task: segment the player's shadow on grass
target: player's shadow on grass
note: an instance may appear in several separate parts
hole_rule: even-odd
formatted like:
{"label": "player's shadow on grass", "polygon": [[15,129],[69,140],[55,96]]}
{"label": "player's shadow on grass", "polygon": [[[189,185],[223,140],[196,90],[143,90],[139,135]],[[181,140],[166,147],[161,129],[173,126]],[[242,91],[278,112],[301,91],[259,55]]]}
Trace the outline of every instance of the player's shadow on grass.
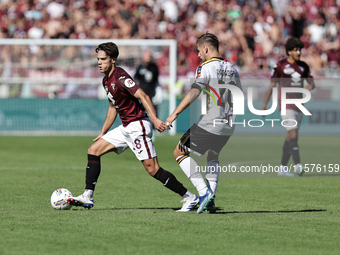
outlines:
{"label": "player's shadow on grass", "polygon": [[[242,214],[250,213],[248,214],[254,213],[252,214],[261,213],[263,214],[268,213],[303,213],[320,212],[324,212],[327,210],[323,209],[315,209],[295,210],[287,210],[267,211],[262,210],[254,211],[221,211],[224,210],[218,207],[217,206],[217,210],[214,214]],[[93,211],[92,210],[96,211],[113,210],[172,210],[176,211],[182,208],[175,207],[177,208],[169,207],[133,207],[131,208],[93,208],[89,210]],[[84,210],[83,208],[79,207],[77,208],[73,208],[70,210]],[[197,208],[193,210],[191,211],[196,211]]]}
{"label": "player's shadow on grass", "polygon": [[[116,207],[118,208],[93,208],[89,209],[92,211],[93,209],[94,211],[98,210],[178,210],[182,208],[178,208],[162,207],[140,207],[124,208],[120,208]],[[78,208],[72,208],[72,210],[82,210],[84,209],[80,207]]]}
{"label": "player's shadow on grass", "polygon": [[268,211],[260,211],[262,210],[256,211],[229,211],[219,212],[223,209],[217,208],[217,211],[213,214],[231,214],[246,213],[250,213],[248,214],[254,213],[252,214],[259,213],[263,213],[261,214],[270,213],[303,213],[320,212],[324,212],[327,210],[321,209],[314,209],[296,210],[286,210]]}

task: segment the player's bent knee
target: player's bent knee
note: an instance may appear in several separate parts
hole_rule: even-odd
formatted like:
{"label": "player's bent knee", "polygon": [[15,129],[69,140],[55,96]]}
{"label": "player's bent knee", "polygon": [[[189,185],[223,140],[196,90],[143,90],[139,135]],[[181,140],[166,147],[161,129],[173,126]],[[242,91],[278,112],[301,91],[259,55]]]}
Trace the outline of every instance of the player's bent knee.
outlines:
{"label": "player's bent knee", "polygon": [[185,154],[176,148],[173,153],[175,159],[182,155],[183,155]]}
{"label": "player's bent knee", "polygon": [[178,154],[177,149],[177,147],[173,152],[174,159],[175,158],[179,157],[177,156]]}
{"label": "player's bent knee", "polygon": [[94,155],[99,156],[97,155],[96,154],[96,150],[91,146],[90,146],[87,151],[87,154],[92,155]]}
{"label": "player's bent knee", "polygon": [[173,155],[175,159],[179,157],[180,156],[184,155],[189,154],[188,151],[187,151],[183,149],[181,150],[179,145],[177,145],[173,153]]}
{"label": "player's bent knee", "polygon": [[91,145],[88,149],[87,153],[91,155],[100,156],[106,153],[114,150],[115,148],[116,147],[106,141],[102,139],[100,139]]}

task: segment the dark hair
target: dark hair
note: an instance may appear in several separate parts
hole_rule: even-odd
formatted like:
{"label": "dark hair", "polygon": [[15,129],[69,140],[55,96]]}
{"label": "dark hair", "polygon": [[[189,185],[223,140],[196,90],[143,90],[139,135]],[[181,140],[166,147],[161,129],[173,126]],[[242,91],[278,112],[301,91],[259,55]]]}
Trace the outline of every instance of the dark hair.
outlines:
{"label": "dark hair", "polygon": [[116,44],[111,42],[106,42],[108,43],[103,43],[98,46],[95,51],[96,51],[97,54],[100,51],[104,51],[106,54],[108,56],[115,60],[118,58],[119,52],[118,48]]}
{"label": "dark hair", "polygon": [[217,37],[213,34],[207,32],[207,33],[204,34],[200,36],[197,40],[196,44],[201,45],[204,43],[208,44],[213,47],[218,51],[219,51],[219,42]]}
{"label": "dark hair", "polygon": [[287,56],[288,54],[289,56],[288,51],[294,50],[294,48],[297,48],[302,49],[304,47],[304,43],[299,39],[294,37],[287,39],[285,46]]}

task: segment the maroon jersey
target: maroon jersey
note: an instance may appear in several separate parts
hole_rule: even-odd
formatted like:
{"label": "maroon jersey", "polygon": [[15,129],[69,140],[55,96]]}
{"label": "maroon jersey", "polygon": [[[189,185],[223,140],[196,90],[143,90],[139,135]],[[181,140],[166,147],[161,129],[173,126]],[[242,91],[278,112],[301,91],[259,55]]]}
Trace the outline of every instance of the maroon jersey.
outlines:
{"label": "maroon jersey", "polygon": [[[294,64],[290,64],[287,60],[289,58],[284,58],[279,61],[274,67],[271,74],[271,82],[279,83],[279,91],[278,95],[280,108],[281,110],[281,87],[296,87],[303,88],[305,79],[309,84],[313,81],[313,77],[311,73],[308,65],[303,61],[299,61]],[[302,98],[302,93],[286,93],[286,97],[290,99],[298,99]],[[300,109],[293,104],[287,104],[287,109],[292,109],[296,111],[300,112]]]}
{"label": "maroon jersey", "polygon": [[114,71],[108,79],[106,76],[103,79],[103,86],[107,94],[109,101],[113,103],[118,113],[124,127],[128,125],[130,122],[142,119],[147,116],[144,111],[144,108],[140,101],[134,95],[136,91],[140,88],[133,80],[129,74],[123,69],[119,67],[115,67]]}

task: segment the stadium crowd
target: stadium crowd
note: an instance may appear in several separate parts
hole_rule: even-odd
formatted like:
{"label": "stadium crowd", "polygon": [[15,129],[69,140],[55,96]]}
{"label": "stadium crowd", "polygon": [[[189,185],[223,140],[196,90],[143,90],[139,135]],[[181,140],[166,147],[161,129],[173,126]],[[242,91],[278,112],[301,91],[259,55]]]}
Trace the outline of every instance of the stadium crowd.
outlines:
{"label": "stadium crowd", "polygon": [[[300,38],[305,44],[302,59],[307,62],[316,75],[330,75],[330,70],[337,74],[340,62],[339,32],[340,24],[339,0],[217,0],[213,1],[207,0],[73,0],[0,0],[0,38],[23,38],[110,39],[176,39],[178,43],[178,70],[179,74],[194,72],[199,62],[195,46],[196,38],[207,31],[216,34],[221,42],[220,51],[229,61],[245,72],[268,72],[277,60],[285,55],[284,42],[288,36],[294,36]],[[159,58],[158,63],[161,67],[165,61]],[[16,56],[7,56],[15,59]]]}

